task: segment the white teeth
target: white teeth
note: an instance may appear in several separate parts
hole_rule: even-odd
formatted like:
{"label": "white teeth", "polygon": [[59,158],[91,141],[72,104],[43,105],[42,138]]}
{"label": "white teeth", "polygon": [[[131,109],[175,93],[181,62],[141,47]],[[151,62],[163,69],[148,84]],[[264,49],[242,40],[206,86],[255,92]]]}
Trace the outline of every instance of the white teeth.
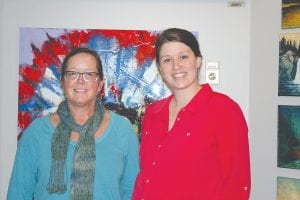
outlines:
{"label": "white teeth", "polygon": [[173,77],[177,78],[181,78],[181,77],[185,76],[185,73],[176,73],[178,74],[173,74]]}
{"label": "white teeth", "polygon": [[75,91],[80,92],[86,92],[88,90],[82,89],[75,89]]}

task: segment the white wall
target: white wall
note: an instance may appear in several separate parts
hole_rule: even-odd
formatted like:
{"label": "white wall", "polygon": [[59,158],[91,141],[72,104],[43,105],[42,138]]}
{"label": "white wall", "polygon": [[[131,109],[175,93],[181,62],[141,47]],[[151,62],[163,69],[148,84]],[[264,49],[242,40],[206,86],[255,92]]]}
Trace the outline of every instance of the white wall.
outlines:
{"label": "white wall", "polygon": [[[3,17],[4,5],[4,1],[2,0],[0,0],[0,74],[3,74],[3,53]],[[3,138],[3,133],[1,129],[0,130],[0,163],[2,163],[4,159],[1,158],[3,158],[2,149],[1,150]],[[0,126],[1,128],[3,123],[2,104],[2,98],[0,98]],[[4,184],[1,183],[6,181],[2,178],[2,168],[5,167],[0,164],[0,187]],[[0,95],[2,96],[4,95],[3,90],[3,86],[2,79],[1,77],[0,84]],[[1,189],[0,189],[0,193],[2,193]],[[0,198],[1,200],[1,196]]]}
{"label": "white wall", "polygon": [[[252,192],[252,198],[257,200],[264,199],[276,199],[276,188],[277,144],[277,121],[276,105],[278,98],[277,94],[278,60],[278,42],[280,26],[280,14],[281,4],[280,0],[253,0],[251,10],[251,29],[250,58],[250,103],[249,107],[250,117],[250,124],[252,155],[252,175],[253,179]],[[268,11],[266,12],[266,7]]]}
{"label": "white wall", "polygon": [[246,3],[244,7],[236,8],[227,7],[226,0],[212,1],[198,1],[194,0],[186,1],[177,0],[169,1],[155,1],[155,4],[150,1],[145,0],[141,1],[95,1],[91,0],[83,2],[72,0],[49,1],[45,0],[28,0],[24,1],[12,0],[4,0],[4,10],[3,31],[3,45],[6,49],[3,52],[3,65],[5,69],[5,74],[1,73],[1,77],[3,89],[1,92],[1,111],[2,115],[1,124],[1,158],[0,164],[1,174],[0,199],[5,199],[8,184],[16,148],[17,121],[18,73],[18,61],[19,27],[71,28],[127,29],[138,29],[157,30],[172,27],[180,27],[199,32],[199,36],[200,46],[205,60],[216,61],[220,61],[221,74],[220,77],[220,84],[214,88],[229,95],[239,103],[248,119],[249,91],[249,60],[250,38],[250,6]]}

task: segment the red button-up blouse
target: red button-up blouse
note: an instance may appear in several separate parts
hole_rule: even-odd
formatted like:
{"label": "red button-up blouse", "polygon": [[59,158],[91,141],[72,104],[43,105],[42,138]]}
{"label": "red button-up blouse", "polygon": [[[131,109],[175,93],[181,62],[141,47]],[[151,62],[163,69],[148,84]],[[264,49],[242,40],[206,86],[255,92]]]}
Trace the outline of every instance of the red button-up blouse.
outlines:
{"label": "red button-up blouse", "polygon": [[172,96],[157,102],[149,106],[145,114],[142,125],[140,156],[141,170],[137,178],[133,195],[133,200],[248,200],[250,191],[250,170],[248,136],[248,131],[246,122],[239,106],[231,99],[227,96],[219,93],[214,92],[208,84],[204,84],[196,96],[178,113],[176,121],[172,129],[168,131],[169,105]]}

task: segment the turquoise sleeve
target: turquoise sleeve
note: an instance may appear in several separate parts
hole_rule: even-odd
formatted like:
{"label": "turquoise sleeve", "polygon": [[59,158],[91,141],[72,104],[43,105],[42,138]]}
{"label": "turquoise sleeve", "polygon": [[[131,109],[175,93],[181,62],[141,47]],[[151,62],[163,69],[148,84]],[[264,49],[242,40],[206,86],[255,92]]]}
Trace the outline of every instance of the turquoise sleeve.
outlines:
{"label": "turquoise sleeve", "polygon": [[139,143],[137,135],[134,130],[131,124],[130,124],[128,128],[127,128],[123,130],[128,130],[128,136],[127,153],[125,162],[125,166],[124,173],[121,184],[123,196],[122,197],[123,200],[131,200],[134,185],[136,177],[139,171]]}
{"label": "turquoise sleeve", "polygon": [[7,196],[7,200],[32,200],[34,196],[34,189],[36,184],[37,168],[38,150],[37,145],[38,147],[37,137],[35,137],[37,130],[34,123],[28,127],[23,134],[23,135],[18,143],[17,151],[16,154],[12,173],[8,190]]}

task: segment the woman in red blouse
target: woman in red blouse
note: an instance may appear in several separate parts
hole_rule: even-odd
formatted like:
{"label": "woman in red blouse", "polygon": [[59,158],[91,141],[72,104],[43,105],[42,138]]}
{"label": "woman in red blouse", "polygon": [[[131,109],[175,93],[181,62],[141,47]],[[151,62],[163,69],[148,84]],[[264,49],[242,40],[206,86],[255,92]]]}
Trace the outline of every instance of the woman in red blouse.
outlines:
{"label": "woman in red blouse", "polygon": [[142,125],[140,156],[141,170],[137,178],[133,196],[133,200],[249,200],[250,188],[250,169],[248,135],[248,128],[242,112],[238,104],[226,95],[214,92],[208,84],[199,85],[198,74],[202,61],[202,57],[197,40],[192,33],[186,30],[176,28],[172,28],[164,31],[155,43],[156,53],[156,61],[162,78],[172,93],[172,95],[149,106],[146,110]]}

